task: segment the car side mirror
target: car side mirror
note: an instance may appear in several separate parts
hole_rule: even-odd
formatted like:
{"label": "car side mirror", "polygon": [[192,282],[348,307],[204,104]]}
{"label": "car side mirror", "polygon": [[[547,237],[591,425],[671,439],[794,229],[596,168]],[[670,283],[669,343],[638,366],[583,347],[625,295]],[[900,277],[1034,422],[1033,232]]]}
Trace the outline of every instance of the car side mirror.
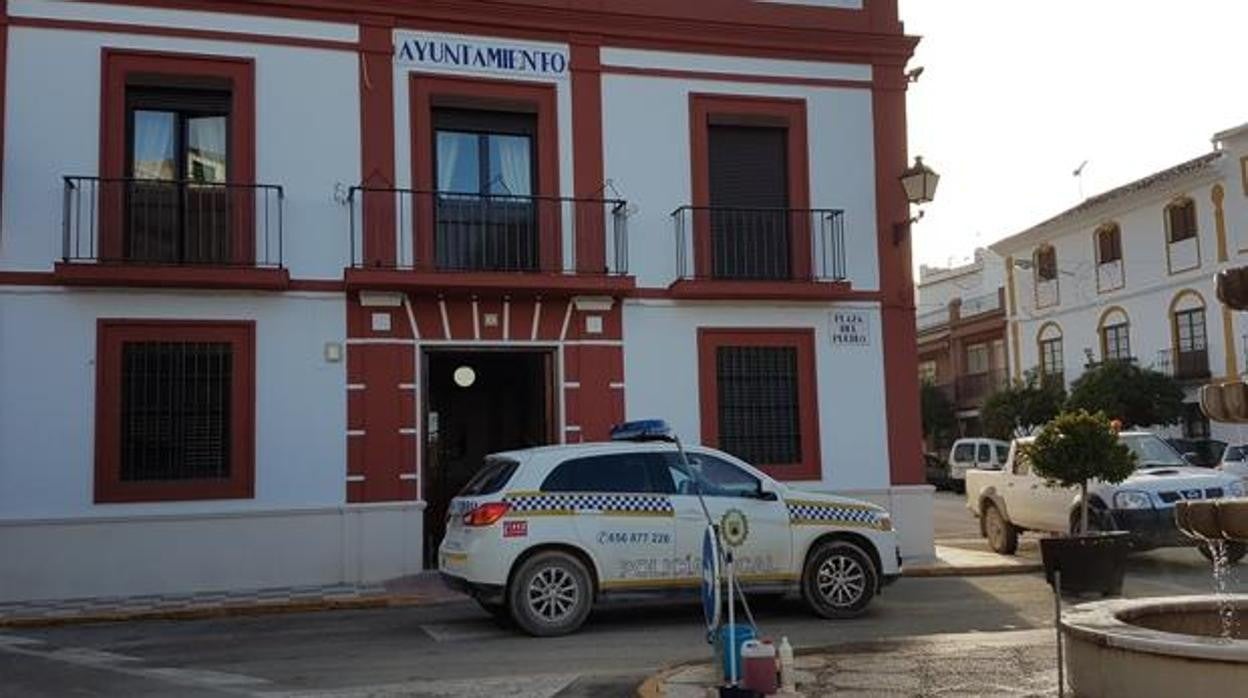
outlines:
{"label": "car side mirror", "polygon": [[769,481],[763,480],[759,484],[758,499],[765,501],[777,501],[779,497],[775,484]]}

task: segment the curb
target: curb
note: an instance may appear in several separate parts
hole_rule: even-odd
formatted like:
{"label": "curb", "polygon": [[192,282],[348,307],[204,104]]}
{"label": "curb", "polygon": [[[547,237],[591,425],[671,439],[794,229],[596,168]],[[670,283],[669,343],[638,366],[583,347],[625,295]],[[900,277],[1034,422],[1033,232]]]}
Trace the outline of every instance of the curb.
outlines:
{"label": "curb", "polygon": [[902,578],[962,577],[989,576],[999,576],[1036,573],[1043,570],[1043,563],[1033,563],[993,565],[968,567],[944,566],[928,566],[903,569]]}
{"label": "curb", "polygon": [[432,599],[422,596],[408,595],[353,599],[234,604],[216,607],[137,611],[133,612],[112,612],[56,617],[18,617],[0,620],[0,628],[33,628],[116,622],[171,620],[195,620],[219,618],[258,616],[328,611],[428,606],[455,603],[458,599]]}

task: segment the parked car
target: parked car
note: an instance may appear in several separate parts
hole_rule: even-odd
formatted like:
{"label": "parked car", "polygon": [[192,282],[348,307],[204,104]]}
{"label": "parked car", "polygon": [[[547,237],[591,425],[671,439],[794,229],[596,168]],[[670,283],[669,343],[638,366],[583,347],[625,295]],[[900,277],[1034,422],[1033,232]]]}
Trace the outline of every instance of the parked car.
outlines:
{"label": "parked car", "polygon": [[1242,480],[1248,481],[1248,445],[1231,445],[1224,450],[1220,461],[1217,467],[1222,472],[1238,477]]}
{"label": "parked car", "polygon": [[697,589],[702,580],[701,556],[708,515],[717,525],[726,544],[735,545],[735,569],[743,589],[769,593],[799,592],[813,613],[830,619],[860,615],[883,585],[900,575],[900,554],[889,513],[864,501],[792,489],[733,456],[709,448],[689,447],[687,465],[673,442],[641,437],[610,442],[533,448],[490,455],[477,475],[450,504],[448,530],[439,550],[439,570],[450,585],[468,593],[495,616],[509,615],[522,630],[539,637],[572,633],[582,625],[595,603],[619,594],[664,594]]}
{"label": "parked car", "polygon": [[949,467],[948,463],[937,455],[929,453],[925,453],[923,457],[925,466],[926,478],[927,483],[933,485],[937,490],[952,489],[952,485],[949,475]]}
{"label": "parked car", "polygon": [[1166,441],[1182,455],[1187,462],[1195,466],[1212,468],[1218,465],[1227,446],[1226,442],[1212,439],[1197,439],[1171,438]]}
{"label": "parked car", "polygon": [[950,450],[948,473],[953,490],[965,492],[965,481],[966,473],[969,469],[1000,470],[1008,458],[1010,444],[1005,441],[979,437],[958,439]]}
{"label": "parked car", "polygon": [[[1126,480],[1116,485],[1094,481],[1089,484],[1090,530],[1121,530],[1130,533],[1133,550],[1183,546],[1194,544],[1177,530],[1174,519],[1174,506],[1177,501],[1242,496],[1246,487],[1239,478],[1219,471],[1190,466],[1167,442],[1148,432],[1122,432],[1119,437],[1137,456],[1137,470]],[[988,539],[991,548],[1000,554],[1014,554],[1021,531],[1064,533],[1078,530],[1080,512],[1079,489],[1050,485],[1031,471],[1029,461],[1019,448],[1034,440],[1030,437],[1013,441],[1005,469],[999,471],[977,470],[967,471],[967,508],[980,519],[981,534]],[[1243,544],[1228,544],[1228,557],[1237,562],[1248,550]]]}

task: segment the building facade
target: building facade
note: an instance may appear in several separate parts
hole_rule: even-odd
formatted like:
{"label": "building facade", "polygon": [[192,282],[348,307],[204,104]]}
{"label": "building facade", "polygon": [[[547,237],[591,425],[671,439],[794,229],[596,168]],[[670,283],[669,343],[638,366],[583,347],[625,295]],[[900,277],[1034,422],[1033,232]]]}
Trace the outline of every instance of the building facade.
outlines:
{"label": "building facade", "polygon": [[4,117],[0,258],[0,558],[0,600],[376,581],[420,570],[431,563],[449,500],[490,452],[521,446],[602,439],[623,418],[666,417],[684,437],[736,453],[785,481],[872,498],[893,510],[907,557],[931,555],[930,489],[922,484],[909,243],[892,232],[909,215],[899,176],[906,167],[904,66],[913,49],[891,0],[632,2],[339,2],[118,0],[114,3],[7,0],[0,17]]}
{"label": "building facade", "polygon": [[1168,373],[1184,386],[1186,406],[1181,424],[1156,429],[1167,436],[1244,442],[1238,427],[1207,422],[1200,411],[1198,388],[1211,380],[1240,377],[1245,365],[1245,320],[1222,307],[1215,295],[1214,276],[1218,270],[1242,264],[1248,245],[1248,130],[1243,127],[1215,135],[1211,152],[1090,199],[1030,229],[991,245],[1005,260],[1012,374],[1017,378],[1030,369],[1068,386],[1089,366],[1108,360],[1127,360]]}
{"label": "building facade", "polygon": [[[1009,380],[1003,260],[990,250],[976,249],[972,262],[946,268],[922,266],[917,286],[918,312],[916,316],[920,380],[940,389],[956,408],[957,432],[948,436],[983,436],[979,412],[989,395],[1007,385]],[[948,447],[951,443],[939,443],[929,435],[925,445],[930,452],[937,452]]]}

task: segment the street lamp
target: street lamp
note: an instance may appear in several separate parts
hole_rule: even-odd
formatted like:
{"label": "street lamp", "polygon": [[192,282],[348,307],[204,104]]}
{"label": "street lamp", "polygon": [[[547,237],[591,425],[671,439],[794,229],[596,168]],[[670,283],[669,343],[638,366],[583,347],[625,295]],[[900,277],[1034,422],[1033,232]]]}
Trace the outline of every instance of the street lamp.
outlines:
{"label": "street lamp", "polygon": [[[915,205],[921,205],[933,201],[940,176],[923,162],[922,157],[916,157],[913,165],[905,170],[900,177],[901,184],[905,192],[908,204]],[[894,244],[900,244],[905,238],[909,231],[910,226],[918,221],[923,217],[924,213],[921,209],[917,215],[904,222],[894,224]]]}

